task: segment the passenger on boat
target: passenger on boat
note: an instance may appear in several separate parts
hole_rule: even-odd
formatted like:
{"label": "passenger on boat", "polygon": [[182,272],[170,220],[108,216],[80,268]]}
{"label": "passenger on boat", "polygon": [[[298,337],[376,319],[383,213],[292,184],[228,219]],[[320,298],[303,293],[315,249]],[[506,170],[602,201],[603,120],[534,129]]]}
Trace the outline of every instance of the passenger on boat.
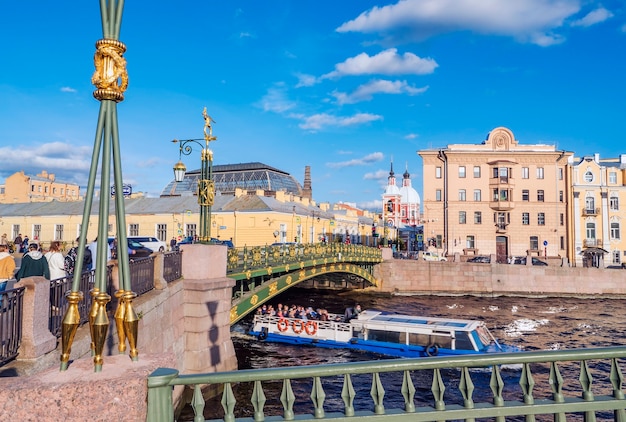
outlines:
{"label": "passenger on boat", "polygon": [[348,322],[352,319],[357,318],[360,312],[361,312],[361,308],[360,304],[357,304],[353,307],[346,308],[344,315],[344,322]]}

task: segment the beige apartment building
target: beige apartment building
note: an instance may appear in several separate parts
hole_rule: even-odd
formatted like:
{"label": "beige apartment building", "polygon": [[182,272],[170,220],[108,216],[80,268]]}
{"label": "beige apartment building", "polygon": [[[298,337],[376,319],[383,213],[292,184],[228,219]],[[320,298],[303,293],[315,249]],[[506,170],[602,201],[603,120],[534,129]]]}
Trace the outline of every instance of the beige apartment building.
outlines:
{"label": "beige apartment building", "polygon": [[575,258],[575,265],[582,266],[605,267],[611,265],[620,265],[625,261],[626,251],[626,239],[621,237],[621,222],[626,216],[624,204],[626,204],[626,153],[616,158],[601,159],[598,153],[592,156],[572,159],[572,217],[573,233],[572,254]]}
{"label": "beige apartment building", "polygon": [[510,129],[503,127],[492,129],[485,141],[474,144],[450,144],[445,148],[421,150],[417,152],[423,158],[423,175],[424,187],[422,205],[425,240],[430,247],[446,255],[495,255],[498,262],[505,263],[513,256],[562,257],[572,261],[573,257],[568,249],[568,214],[570,194],[570,179],[568,161],[572,158],[573,152],[559,150],[553,145],[519,143]]}
{"label": "beige apartment building", "polygon": [[60,201],[76,201],[80,199],[80,192],[79,185],[56,180],[56,176],[44,170],[35,176],[26,175],[23,171],[17,172],[7,177],[4,184],[0,185],[0,203],[42,202],[55,200]]}

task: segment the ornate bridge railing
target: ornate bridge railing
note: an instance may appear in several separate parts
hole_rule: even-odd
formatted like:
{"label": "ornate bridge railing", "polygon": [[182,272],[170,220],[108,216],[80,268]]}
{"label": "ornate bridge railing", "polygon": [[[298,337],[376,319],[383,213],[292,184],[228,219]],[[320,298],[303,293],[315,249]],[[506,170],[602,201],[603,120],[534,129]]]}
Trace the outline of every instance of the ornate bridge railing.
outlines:
{"label": "ornate bridge railing", "polygon": [[[535,421],[535,416],[548,415],[552,421],[574,420],[626,420],[626,403],[622,386],[623,376],[620,364],[626,356],[626,346],[558,351],[543,351],[471,356],[384,360],[351,363],[235,371],[209,374],[179,375],[175,369],[159,368],[148,379],[148,420],[158,422],[173,421],[172,386],[183,385],[193,388],[192,407],[196,420],[249,420],[262,421],[271,415],[277,420],[322,420],[345,421],[359,419],[410,421],[474,420],[478,418],[490,418],[504,422],[506,417],[525,416],[526,421]],[[206,407],[201,387],[221,392],[221,407],[217,396],[210,407]],[[512,365],[517,366],[513,376],[503,374]],[[490,391],[477,398],[479,386]],[[540,385],[545,393],[537,394],[533,391]],[[355,406],[355,399],[363,405]]]}
{"label": "ornate bridge railing", "polygon": [[228,250],[228,276],[236,280],[231,310],[231,325],[238,321],[264,302],[303,281],[326,274],[344,273],[348,275],[345,282],[345,287],[351,287],[356,279],[363,280],[371,285],[377,285],[377,281],[373,275],[374,264],[382,262],[382,252],[378,249],[360,245],[330,244],[295,244],[234,249]]}

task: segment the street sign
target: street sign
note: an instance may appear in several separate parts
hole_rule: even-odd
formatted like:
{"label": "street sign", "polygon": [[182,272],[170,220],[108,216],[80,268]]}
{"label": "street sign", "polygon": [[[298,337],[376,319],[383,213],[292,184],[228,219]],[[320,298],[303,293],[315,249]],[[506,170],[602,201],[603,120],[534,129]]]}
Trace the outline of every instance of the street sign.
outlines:
{"label": "street sign", "polygon": [[[123,184],[123,196],[130,196],[132,193],[132,186],[128,184]],[[116,189],[114,184],[110,189],[111,193],[111,196],[115,196],[116,192]]]}
{"label": "street sign", "polygon": [[543,246],[548,246],[548,241],[546,240],[543,241]]}

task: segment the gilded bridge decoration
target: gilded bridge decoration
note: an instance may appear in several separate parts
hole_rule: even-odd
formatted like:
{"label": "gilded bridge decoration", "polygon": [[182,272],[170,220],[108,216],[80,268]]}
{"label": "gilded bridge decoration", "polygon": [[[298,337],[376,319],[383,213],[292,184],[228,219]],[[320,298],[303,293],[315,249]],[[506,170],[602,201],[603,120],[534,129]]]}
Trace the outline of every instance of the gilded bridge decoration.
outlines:
{"label": "gilded bridge decoration", "polygon": [[96,99],[101,100],[112,100],[116,102],[121,102],[124,98],[124,94],[128,85],[128,76],[126,68],[126,60],[122,57],[127,47],[121,42],[114,39],[101,39],[96,42],[96,51],[94,58],[95,71],[91,79],[92,84],[96,86],[96,90],[93,94]]}
{"label": "gilded bridge decoration", "polygon": [[378,285],[379,281],[373,275],[373,268],[375,264],[382,262],[382,254],[381,250],[360,245],[328,244],[321,244],[314,247],[302,245],[292,245],[288,248],[277,246],[273,246],[233,249],[228,250],[228,276],[236,280],[231,311],[231,324],[235,323],[264,303],[287,289],[305,281],[320,285],[324,283],[334,283],[332,287],[337,287],[338,281],[314,278],[325,275],[333,279],[332,274],[341,273],[342,286],[349,288],[361,288],[367,285]]}

